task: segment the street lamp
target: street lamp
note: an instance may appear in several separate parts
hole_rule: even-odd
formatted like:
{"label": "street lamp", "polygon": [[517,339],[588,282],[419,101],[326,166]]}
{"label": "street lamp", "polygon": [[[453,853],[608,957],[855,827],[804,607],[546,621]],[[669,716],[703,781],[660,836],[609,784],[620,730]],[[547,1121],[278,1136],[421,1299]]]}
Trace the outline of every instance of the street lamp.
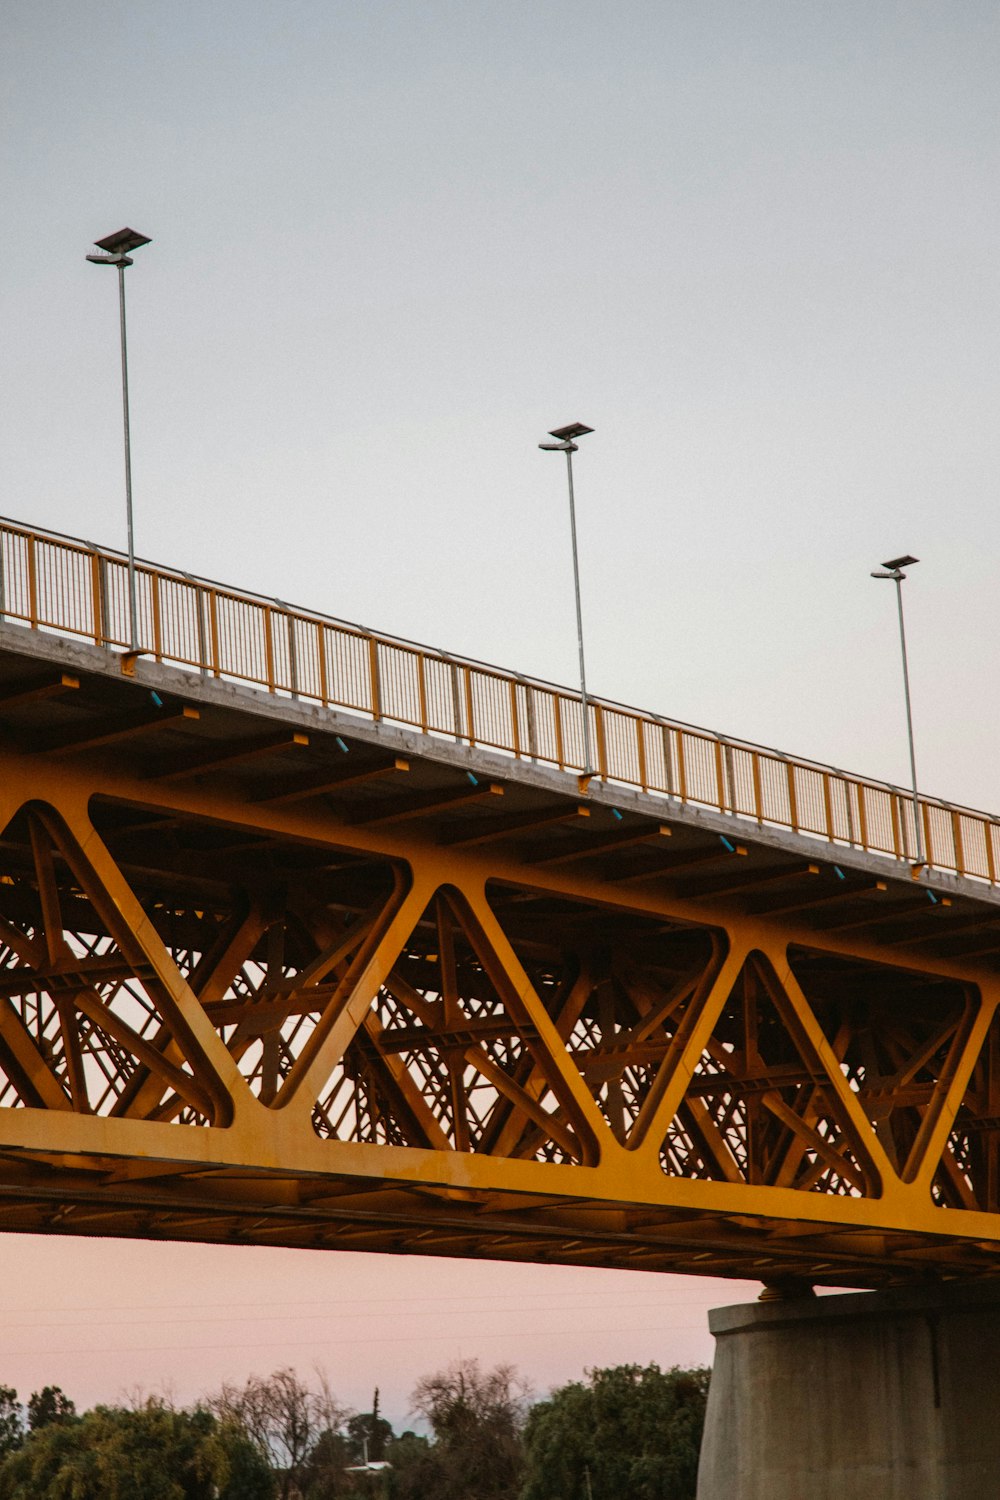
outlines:
{"label": "street lamp", "polygon": [[122,377],[128,551],[129,635],[130,650],[138,650],[138,630],[131,475],[129,406],[128,389],[124,270],[133,263],[129,253],[151,242],[149,238],[128,227],[95,242],[102,254],[88,254],[86,258],[90,263],[117,267],[119,284],[120,330]]}
{"label": "street lamp", "polygon": [[550,431],[549,435],[558,441],[539,444],[540,450],[565,452],[567,463],[568,485],[577,626],[583,724],[584,775],[588,776],[593,774],[590,739],[588,703],[586,684],[584,646],[579,574],[572,462],[572,454],[578,451],[578,445],[574,440],[595,430],[578,422]]}
{"label": "street lamp", "polygon": [[892,580],[896,585],[905,701],[911,771],[913,814],[916,859],[914,863],[923,864],[924,859],[918,796],[912,718],[901,585],[907,575],[902,570],[920,561],[913,556],[907,555],[883,563],[882,570],[871,572],[872,578]]}

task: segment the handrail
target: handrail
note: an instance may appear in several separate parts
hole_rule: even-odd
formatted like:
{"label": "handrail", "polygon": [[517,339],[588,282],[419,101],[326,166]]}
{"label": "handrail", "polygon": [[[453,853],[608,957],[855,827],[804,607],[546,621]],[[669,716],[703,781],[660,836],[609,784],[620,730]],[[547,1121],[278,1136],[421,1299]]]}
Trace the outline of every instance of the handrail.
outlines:
{"label": "handrail", "polygon": [[[156,660],[192,668],[208,675],[358,713],[576,773],[584,771],[581,697],[572,690],[284,604],[278,601],[139,560],[136,566],[138,645]],[[588,695],[589,729],[600,779],[747,819],[904,861],[917,859],[910,791]],[[7,619],[111,648],[129,647],[128,569],[125,555],[86,542],[0,518],[0,623]],[[972,809],[920,797],[926,864],[996,885],[1000,856],[1000,821]]]}

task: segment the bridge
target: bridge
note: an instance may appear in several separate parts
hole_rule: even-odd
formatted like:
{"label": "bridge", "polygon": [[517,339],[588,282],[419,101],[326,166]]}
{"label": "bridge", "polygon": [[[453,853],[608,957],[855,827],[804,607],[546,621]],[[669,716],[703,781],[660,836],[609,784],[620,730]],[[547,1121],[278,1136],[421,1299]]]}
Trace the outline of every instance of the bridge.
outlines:
{"label": "bridge", "polygon": [[6,522],[0,551],[0,1229],[544,1260],[868,1289],[996,1275],[1000,1250],[1000,822],[932,797],[920,800],[925,864],[915,864],[910,792],[597,698],[589,702],[593,773],[585,774],[580,696],[568,690],[149,564],[137,566],[139,649],[130,649],[127,568],[120,553]]}

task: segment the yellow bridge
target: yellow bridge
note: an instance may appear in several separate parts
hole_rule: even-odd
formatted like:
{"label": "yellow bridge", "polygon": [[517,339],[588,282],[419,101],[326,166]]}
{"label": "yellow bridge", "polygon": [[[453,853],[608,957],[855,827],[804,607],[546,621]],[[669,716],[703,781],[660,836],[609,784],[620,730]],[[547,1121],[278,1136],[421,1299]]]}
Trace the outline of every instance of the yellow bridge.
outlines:
{"label": "yellow bridge", "polygon": [[910,793],[595,698],[588,703],[596,772],[584,776],[581,701],[573,692],[143,563],[137,568],[139,651],[130,650],[127,570],[122,556],[49,533],[0,524],[0,1228],[533,1259],[859,1286],[995,1274],[1000,1260],[1000,823],[930,797],[920,801],[925,864],[915,865]]}

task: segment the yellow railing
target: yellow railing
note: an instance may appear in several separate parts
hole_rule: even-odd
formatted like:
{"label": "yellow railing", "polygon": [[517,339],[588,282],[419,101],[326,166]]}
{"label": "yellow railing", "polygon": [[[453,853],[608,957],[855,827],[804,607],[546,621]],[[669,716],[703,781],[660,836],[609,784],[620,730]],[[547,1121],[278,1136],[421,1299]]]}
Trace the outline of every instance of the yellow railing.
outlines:
{"label": "yellow railing", "polygon": [[[136,571],[140,645],[149,656],[221,678],[254,684],[272,693],[307,699],[576,772],[583,770],[582,706],[577,693],[162,568],[139,562]],[[600,778],[883,855],[910,861],[915,854],[911,795],[904,790],[591,697],[588,727]],[[0,618],[109,647],[128,648],[128,568],[124,556],[79,541],[0,521]],[[929,798],[920,799],[925,856],[930,865],[996,883],[1000,852],[1000,823],[983,814]]]}

